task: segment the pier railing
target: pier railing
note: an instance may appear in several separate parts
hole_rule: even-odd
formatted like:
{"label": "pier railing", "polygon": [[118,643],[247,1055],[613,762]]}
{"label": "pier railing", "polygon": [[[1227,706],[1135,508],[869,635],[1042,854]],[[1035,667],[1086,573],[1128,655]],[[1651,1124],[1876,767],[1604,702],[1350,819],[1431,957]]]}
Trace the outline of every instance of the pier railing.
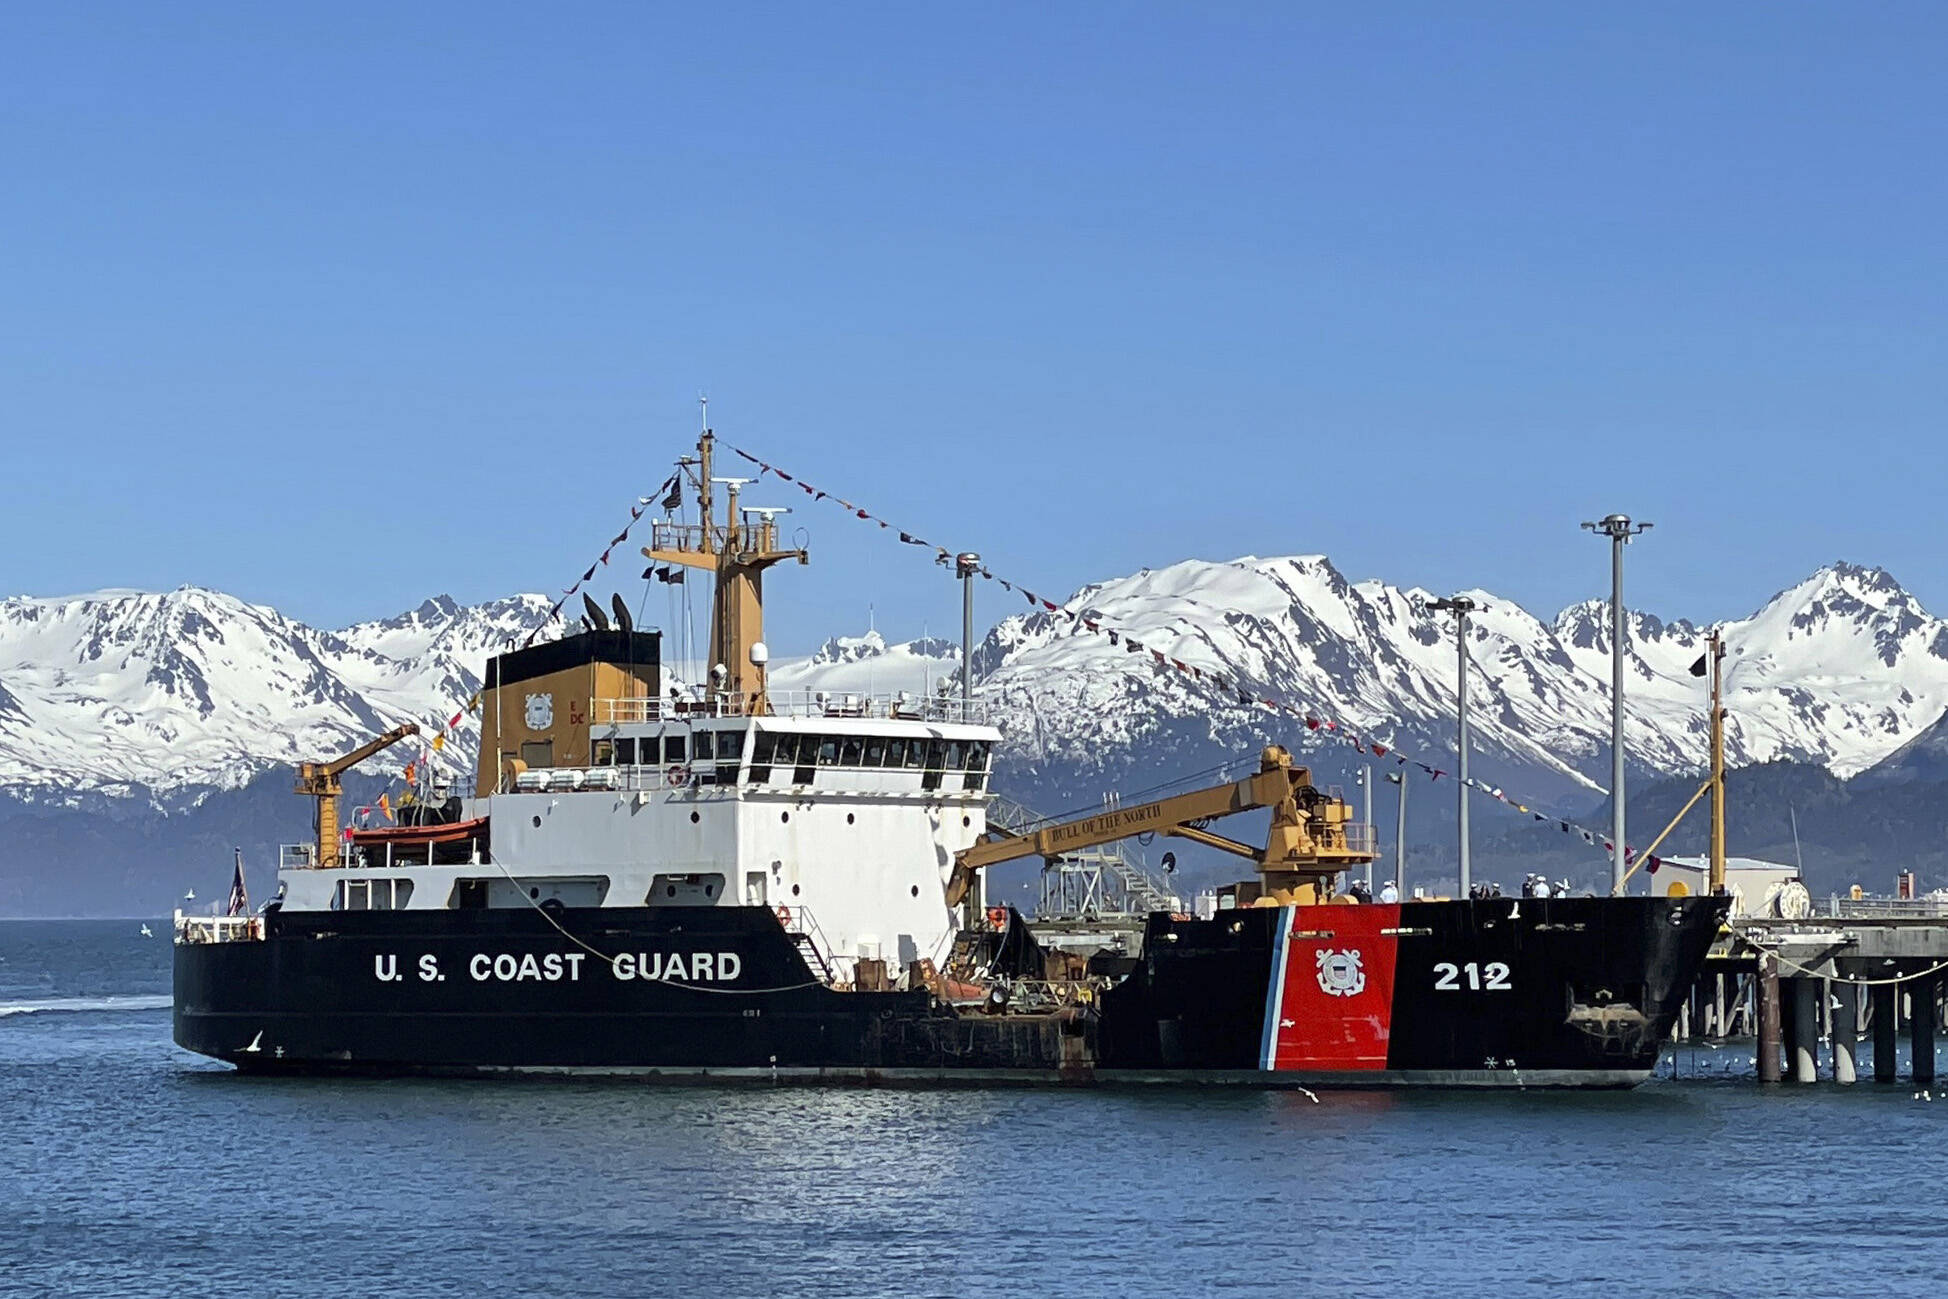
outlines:
{"label": "pier railing", "polygon": [[1930,919],[1948,917],[1948,897],[1926,897],[1911,899],[1866,898],[1856,899],[1847,897],[1831,896],[1828,900],[1827,915],[1832,918],[1897,920],[1902,919]]}

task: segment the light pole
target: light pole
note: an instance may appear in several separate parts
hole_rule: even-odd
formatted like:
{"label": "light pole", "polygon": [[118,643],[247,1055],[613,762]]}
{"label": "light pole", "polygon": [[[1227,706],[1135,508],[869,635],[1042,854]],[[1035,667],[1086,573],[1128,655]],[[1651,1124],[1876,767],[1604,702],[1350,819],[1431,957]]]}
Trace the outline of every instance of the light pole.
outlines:
{"label": "light pole", "polygon": [[1462,897],[1469,896],[1471,884],[1468,783],[1467,674],[1468,665],[1467,616],[1481,607],[1471,598],[1458,596],[1434,601],[1426,607],[1435,612],[1454,612],[1456,619],[1458,658],[1457,704],[1458,732],[1457,736],[1458,770],[1456,780],[1458,815],[1459,870],[1459,890]]}
{"label": "light pole", "polygon": [[[963,724],[971,722],[971,643],[973,627],[973,580],[980,570],[980,554],[972,552],[961,552],[956,557],[956,573],[963,581],[963,625],[961,673],[961,720]],[[981,872],[974,872],[967,898],[966,927],[973,930],[984,908],[984,890]]]}
{"label": "light pole", "polygon": [[956,556],[956,572],[963,582],[963,626],[961,676],[962,713],[961,718],[962,723],[971,722],[971,641],[973,629],[973,580],[979,571],[981,555],[973,552],[962,552]]}
{"label": "light pole", "polygon": [[1613,746],[1612,781],[1612,895],[1620,895],[1624,892],[1627,869],[1626,854],[1624,716],[1624,686],[1626,625],[1623,601],[1623,549],[1631,538],[1651,529],[1652,523],[1635,523],[1625,514],[1612,514],[1599,521],[1582,523],[1584,529],[1610,538],[1612,549],[1611,625],[1613,660],[1612,742]]}
{"label": "light pole", "polygon": [[1398,787],[1399,796],[1398,800],[1394,880],[1397,898],[1403,902],[1406,898],[1404,879],[1404,852],[1406,828],[1406,808],[1408,783],[1403,773],[1387,773],[1386,779]]}
{"label": "light pole", "polygon": [[[1369,839],[1372,835],[1373,774],[1371,764],[1366,764],[1362,768],[1363,813]],[[1373,893],[1374,873],[1373,861],[1370,856],[1366,864],[1365,877],[1369,899]]]}

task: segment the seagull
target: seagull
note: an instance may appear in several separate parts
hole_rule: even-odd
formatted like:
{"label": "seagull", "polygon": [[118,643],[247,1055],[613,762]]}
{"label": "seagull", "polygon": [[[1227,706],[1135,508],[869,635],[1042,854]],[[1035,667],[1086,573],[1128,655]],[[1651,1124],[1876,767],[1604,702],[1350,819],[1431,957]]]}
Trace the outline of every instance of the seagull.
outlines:
{"label": "seagull", "polygon": [[153,934],[149,926],[145,922],[140,927],[141,936],[148,937],[153,937]]}
{"label": "seagull", "polygon": [[196,897],[195,891],[191,887],[184,896],[184,901],[194,901]]}
{"label": "seagull", "polygon": [[261,1045],[262,1031],[260,1030],[253,1038],[251,1042],[240,1050],[244,1053],[256,1053],[261,1051]]}

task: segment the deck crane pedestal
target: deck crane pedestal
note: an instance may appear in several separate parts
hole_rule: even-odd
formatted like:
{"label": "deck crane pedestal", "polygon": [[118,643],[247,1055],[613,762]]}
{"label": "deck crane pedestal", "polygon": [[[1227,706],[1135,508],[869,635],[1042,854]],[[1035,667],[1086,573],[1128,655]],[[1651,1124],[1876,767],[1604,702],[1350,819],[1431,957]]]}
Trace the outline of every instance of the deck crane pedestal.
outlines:
{"label": "deck crane pedestal", "polygon": [[325,762],[304,762],[300,764],[295,792],[315,799],[314,828],[316,839],[316,864],[322,868],[339,865],[339,816],[338,799],[343,790],[339,776],[346,770],[405,738],[419,733],[419,726],[406,722],[346,754]]}

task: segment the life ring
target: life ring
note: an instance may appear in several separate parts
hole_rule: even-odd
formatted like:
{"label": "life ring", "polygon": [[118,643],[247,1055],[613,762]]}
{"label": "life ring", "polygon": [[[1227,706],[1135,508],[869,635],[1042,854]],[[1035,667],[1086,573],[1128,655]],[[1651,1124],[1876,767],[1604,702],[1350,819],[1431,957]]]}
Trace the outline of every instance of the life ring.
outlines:
{"label": "life ring", "polygon": [[666,782],[671,788],[681,787],[687,782],[689,775],[687,767],[680,765],[672,765],[665,771]]}
{"label": "life ring", "polygon": [[777,916],[782,926],[788,927],[791,923],[792,919],[791,910],[790,906],[780,905],[777,909]]}

